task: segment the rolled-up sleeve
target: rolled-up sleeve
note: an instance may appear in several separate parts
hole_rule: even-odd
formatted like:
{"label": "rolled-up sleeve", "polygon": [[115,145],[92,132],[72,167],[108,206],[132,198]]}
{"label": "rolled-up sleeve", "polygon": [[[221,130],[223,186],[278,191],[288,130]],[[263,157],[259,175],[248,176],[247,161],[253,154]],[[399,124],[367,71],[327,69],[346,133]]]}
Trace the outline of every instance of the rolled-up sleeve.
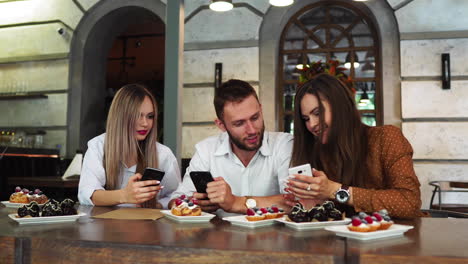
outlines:
{"label": "rolled-up sleeve", "polygon": [[106,182],[106,178],[105,171],[103,165],[103,144],[104,140],[101,136],[93,139],[88,142],[88,149],[84,157],[80,178],[78,193],[78,198],[80,203],[86,205],[94,205],[91,199],[91,197],[96,190],[103,190]]}

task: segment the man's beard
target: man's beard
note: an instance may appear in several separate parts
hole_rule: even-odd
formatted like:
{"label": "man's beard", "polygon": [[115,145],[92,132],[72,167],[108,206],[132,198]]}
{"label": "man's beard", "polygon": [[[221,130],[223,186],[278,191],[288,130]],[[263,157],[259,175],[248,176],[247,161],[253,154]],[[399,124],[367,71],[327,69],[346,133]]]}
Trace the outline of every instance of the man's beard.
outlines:
{"label": "man's beard", "polygon": [[229,136],[231,142],[237,147],[242,150],[249,151],[255,151],[259,149],[262,145],[264,134],[265,128],[264,124],[262,124],[262,128],[258,136],[259,136],[258,144],[256,146],[250,147],[243,143],[242,139],[234,137],[230,132],[227,128],[226,130]]}

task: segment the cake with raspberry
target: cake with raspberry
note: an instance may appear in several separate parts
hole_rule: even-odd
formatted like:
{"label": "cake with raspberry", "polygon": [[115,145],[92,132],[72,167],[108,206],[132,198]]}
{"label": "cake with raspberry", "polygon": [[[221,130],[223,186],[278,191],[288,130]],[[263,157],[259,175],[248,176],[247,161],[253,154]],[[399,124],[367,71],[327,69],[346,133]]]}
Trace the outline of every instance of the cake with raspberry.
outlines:
{"label": "cake with raspberry", "polygon": [[185,195],[181,195],[180,197],[176,199],[171,211],[172,214],[178,216],[200,216],[202,212],[201,208],[198,204],[198,200],[194,198],[188,199]]}
{"label": "cake with raspberry", "polygon": [[[266,219],[266,215],[263,213],[267,210],[262,211],[261,209],[257,208],[249,208],[248,210],[247,208],[246,216],[245,216],[248,221],[257,221],[264,220]],[[264,209],[266,208],[261,208]]]}
{"label": "cake with raspberry", "polygon": [[385,209],[383,209],[378,212],[374,212],[373,216],[374,216],[378,219],[379,219],[378,216],[382,217],[381,218],[380,223],[381,224],[379,230],[385,230],[389,228],[393,225],[394,222],[393,221],[390,217],[387,210]]}
{"label": "cake with raspberry", "polygon": [[370,231],[370,227],[368,226],[366,221],[357,216],[353,216],[351,223],[346,227],[351,231],[358,232],[368,232]]}
{"label": "cake with raspberry", "polygon": [[361,232],[371,232],[381,230],[385,230],[389,228],[393,223],[393,222],[388,214],[387,210],[383,209],[378,212],[373,212],[372,216],[368,215],[364,212],[360,212],[357,216],[352,217],[352,222],[348,226],[349,231]]}
{"label": "cake with raspberry", "polygon": [[48,200],[47,196],[40,190],[39,189],[35,189],[35,191],[29,191],[28,189],[17,186],[15,189],[15,192],[10,195],[9,202],[12,203],[22,203],[27,204],[34,201],[38,204],[43,204],[47,202]]}
{"label": "cake with raspberry", "polygon": [[9,202],[12,203],[25,203],[25,204],[29,202],[27,195],[29,192],[29,190],[25,189],[21,189],[21,187],[16,187],[15,190],[15,192],[10,195]]}

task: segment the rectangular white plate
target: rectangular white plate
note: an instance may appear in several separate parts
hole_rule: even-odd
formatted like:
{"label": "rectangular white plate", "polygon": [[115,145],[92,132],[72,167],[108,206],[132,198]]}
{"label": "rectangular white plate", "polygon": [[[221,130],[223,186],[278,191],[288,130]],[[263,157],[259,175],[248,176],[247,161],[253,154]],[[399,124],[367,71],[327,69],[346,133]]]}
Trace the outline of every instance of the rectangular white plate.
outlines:
{"label": "rectangular white plate", "polygon": [[283,218],[274,219],[277,221],[285,224],[287,227],[292,228],[298,230],[307,230],[322,229],[328,226],[343,225],[345,225],[351,222],[351,219],[347,218],[343,219],[345,220],[335,221],[314,222],[306,222],[298,223],[291,221],[286,220],[283,216]]}
{"label": "rectangular white plate", "polygon": [[161,210],[161,214],[162,213],[167,217],[170,219],[180,222],[197,223],[208,222],[216,215],[210,213],[202,212],[200,216],[177,216],[172,214],[170,210]]}
{"label": "rectangular white plate", "polygon": [[[1,203],[5,205],[8,208],[20,208],[21,206],[29,204],[30,203],[12,203],[8,201],[1,201]],[[42,205],[43,204],[39,205],[42,206]]]}
{"label": "rectangular white plate", "polygon": [[405,225],[393,224],[389,229],[385,230],[380,230],[372,232],[355,232],[351,231],[345,226],[336,226],[326,227],[325,230],[333,232],[338,236],[361,240],[369,240],[387,238],[399,236],[403,235],[407,231],[414,228],[413,226]]}
{"label": "rectangular white plate", "polygon": [[231,224],[244,227],[253,228],[262,227],[271,225],[275,223],[275,219],[271,219],[255,221],[248,221],[245,216],[246,215],[240,215],[236,216],[224,217],[223,220],[231,222]]}
{"label": "rectangular white plate", "polygon": [[17,214],[9,214],[10,219],[14,220],[20,224],[36,224],[53,223],[68,222],[75,221],[80,217],[86,215],[86,214],[81,212],[76,215],[59,216],[39,217],[32,217],[16,218]]}

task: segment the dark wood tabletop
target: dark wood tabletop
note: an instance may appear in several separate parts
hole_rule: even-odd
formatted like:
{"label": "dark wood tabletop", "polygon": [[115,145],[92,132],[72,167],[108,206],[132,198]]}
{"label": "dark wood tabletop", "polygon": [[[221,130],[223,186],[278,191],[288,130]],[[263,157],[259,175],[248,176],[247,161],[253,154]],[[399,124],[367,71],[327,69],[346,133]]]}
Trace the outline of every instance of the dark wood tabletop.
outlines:
{"label": "dark wood tabletop", "polygon": [[233,226],[217,217],[208,223],[196,224],[180,223],[164,218],[155,221],[147,220],[116,220],[91,218],[90,216],[100,214],[116,208],[106,207],[92,207],[80,206],[79,211],[88,214],[75,222],[33,225],[19,225],[7,217],[8,213],[14,213],[16,209],[0,208],[0,259],[6,263],[189,263],[350,263],[418,263],[422,260],[426,263],[468,263],[468,220],[464,219],[422,218],[411,221],[403,221],[399,223],[413,225],[414,229],[407,232],[401,237],[366,242],[338,237],[333,233],[323,230],[297,231],[277,223],[273,226],[254,229]]}

